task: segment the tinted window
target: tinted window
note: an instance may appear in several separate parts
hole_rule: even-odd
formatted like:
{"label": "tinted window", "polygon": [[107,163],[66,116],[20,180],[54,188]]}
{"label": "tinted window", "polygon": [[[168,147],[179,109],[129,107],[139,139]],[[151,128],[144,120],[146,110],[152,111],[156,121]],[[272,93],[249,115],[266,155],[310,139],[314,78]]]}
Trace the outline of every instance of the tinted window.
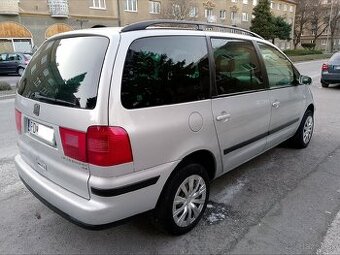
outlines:
{"label": "tinted window", "polygon": [[218,94],[224,94],[237,93],[262,89],[265,89],[262,78],[260,66],[253,44],[251,42],[234,39],[211,39],[214,52],[214,56],[216,75],[216,83]]}
{"label": "tinted window", "polygon": [[272,88],[283,86],[292,85],[295,79],[294,70],[292,65],[288,59],[284,55],[274,48],[270,46],[262,44],[259,44],[260,50],[264,60],[269,81],[269,86]]}
{"label": "tinted window", "polygon": [[329,62],[332,64],[336,64],[340,65],[340,53],[336,53],[330,58]]}
{"label": "tinted window", "polygon": [[127,53],[123,75],[121,97],[123,106],[129,109],[180,103],[205,99],[209,97],[209,70],[207,54],[207,50],[205,38],[201,37],[177,36],[169,37],[156,37],[139,39],[132,43]]}
{"label": "tinted window", "polygon": [[49,41],[45,42],[33,56],[21,80],[18,93],[25,97],[44,102],[54,104],[58,104],[78,108],[93,109],[96,103],[98,83],[105,54],[109,41],[106,37],[77,37],[75,38],[68,38]]}

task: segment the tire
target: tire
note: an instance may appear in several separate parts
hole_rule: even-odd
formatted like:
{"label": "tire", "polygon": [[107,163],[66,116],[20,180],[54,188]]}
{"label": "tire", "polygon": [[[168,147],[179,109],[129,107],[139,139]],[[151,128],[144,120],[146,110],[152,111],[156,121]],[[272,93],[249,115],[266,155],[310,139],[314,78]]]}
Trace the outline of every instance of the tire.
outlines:
{"label": "tire", "polygon": [[[175,235],[181,235],[186,233],[193,229],[199,222],[206,208],[209,197],[209,178],[205,169],[202,165],[195,163],[188,163],[181,167],[169,180],[164,188],[156,209],[156,216],[157,226],[169,233]],[[185,195],[185,190],[189,194]]]}
{"label": "tire", "polygon": [[23,73],[25,69],[21,67],[20,66],[17,70],[17,74],[20,76],[22,76]]}
{"label": "tire", "polygon": [[295,134],[289,141],[292,146],[299,149],[306,148],[310,142],[313,133],[314,127],[314,118],[313,113],[311,110],[307,110],[304,115],[301,122],[299,127]]}
{"label": "tire", "polygon": [[321,83],[322,87],[327,88],[329,87],[329,83],[323,82],[325,81],[321,81]]}

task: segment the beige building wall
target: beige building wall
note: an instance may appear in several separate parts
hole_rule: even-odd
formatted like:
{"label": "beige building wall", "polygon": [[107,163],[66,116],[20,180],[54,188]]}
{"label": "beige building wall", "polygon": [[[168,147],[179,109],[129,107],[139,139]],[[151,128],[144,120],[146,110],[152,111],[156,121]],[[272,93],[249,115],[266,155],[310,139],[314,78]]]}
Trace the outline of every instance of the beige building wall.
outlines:
{"label": "beige building wall", "polygon": [[[259,1],[257,0],[187,0],[186,5],[190,5],[197,8],[197,15],[193,17],[186,17],[186,19],[211,22],[229,25],[234,25],[242,28],[249,29],[251,22],[253,9]],[[169,13],[168,9],[171,8],[170,4],[176,1],[162,0],[118,0],[120,8],[120,18],[122,26],[138,21],[150,19],[168,18],[170,17],[164,13]],[[273,0],[271,3],[271,9],[274,16],[282,16],[290,24],[294,25],[296,6],[296,2],[293,0]],[[292,42],[276,40],[275,44],[279,46],[282,49],[287,49],[292,47]],[[151,2],[156,2],[160,4],[160,13],[156,14],[150,13],[150,8]],[[136,6],[132,11],[129,4],[133,2],[136,3]],[[293,38],[293,28],[292,30],[291,38]],[[209,13],[210,17],[207,17],[207,12]]]}

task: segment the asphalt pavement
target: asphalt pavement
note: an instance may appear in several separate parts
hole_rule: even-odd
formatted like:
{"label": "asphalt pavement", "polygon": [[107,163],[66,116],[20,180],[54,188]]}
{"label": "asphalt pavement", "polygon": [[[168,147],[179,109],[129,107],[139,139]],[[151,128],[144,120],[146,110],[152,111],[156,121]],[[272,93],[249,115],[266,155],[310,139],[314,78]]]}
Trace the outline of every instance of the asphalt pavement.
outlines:
{"label": "asphalt pavement", "polygon": [[301,73],[314,77],[314,82],[311,86],[316,104],[315,122],[315,131],[308,149],[298,150],[280,146],[269,151],[219,178],[212,183],[210,202],[203,220],[191,233],[178,237],[168,236],[154,228],[147,219],[149,215],[141,215],[121,225],[103,231],[92,231],[83,229],[70,223],[47,208],[30,193],[21,183],[17,176],[12,157],[17,153],[13,105],[13,99],[0,101],[0,253],[89,253],[93,254],[112,253],[126,253],[143,254],[147,253],[172,254],[205,254],[210,253],[257,254],[292,253],[296,254],[335,251],[338,244],[340,219],[337,215],[340,209],[340,106],[339,108],[340,85],[322,89],[319,82],[322,60],[297,64]]}

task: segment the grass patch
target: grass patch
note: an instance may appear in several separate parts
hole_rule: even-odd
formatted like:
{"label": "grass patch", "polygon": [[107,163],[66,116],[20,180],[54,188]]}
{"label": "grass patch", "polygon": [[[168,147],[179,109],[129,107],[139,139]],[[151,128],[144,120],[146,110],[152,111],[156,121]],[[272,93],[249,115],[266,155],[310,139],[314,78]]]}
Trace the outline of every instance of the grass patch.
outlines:
{"label": "grass patch", "polygon": [[9,83],[8,83],[4,81],[0,81],[0,91],[7,91],[12,89]]}
{"label": "grass patch", "polygon": [[310,55],[294,56],[288,56],[293,62],[297,62],[310,61],[315,60],[328,59],[333,55],[331,54],[314,54]]}
{"label": "grass patch", "polygon": [[324,53],[320,50],[303,49],[297,49],[293,50],[286,50],[283,52],[289,56],[296,56],[313,55],[319,55]]}

